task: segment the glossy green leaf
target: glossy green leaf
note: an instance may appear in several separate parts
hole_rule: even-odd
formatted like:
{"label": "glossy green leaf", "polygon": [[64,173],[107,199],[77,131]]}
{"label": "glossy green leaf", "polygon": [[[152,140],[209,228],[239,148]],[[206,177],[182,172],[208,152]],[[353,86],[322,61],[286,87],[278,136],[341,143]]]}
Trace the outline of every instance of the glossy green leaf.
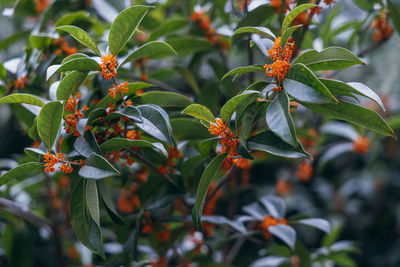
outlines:
{"label": "glossy green leaf", "polygon": [[310,8],[315,7],[317,6],[313,4],[303,4],[298,6],[289,12],[285,17],[282,24],[282,31],[285,32],[289,27],[295,18],[300,14]]}
{"label": "glossy green leaf", "polygon": [[173,146],[174,141],[171,127],[168,114],[161,108],[152,104],[143,105],[137,106],[141,113],[143,121],[143,123],[138,123],[135,125],[143,130],[143,131],[161,141]]}
{"label": "glossy green leaf", "polygon": [[359,106],[345,101],[340,101],[340,103],[336,105],[330,104],[320,105],[304,103],[300,103],[307,108],[320,113],[334,119],[342,120],[357,124],[361,126],[381,134],[389,136],[396,138],[396,135],[393,130],[382,117],[378,115],[375,111],[365,108]]}
{"label": "glossy green leaf", "polygon": [[383,111],[386,111],[385,107],[381,99],[374,91],[364,84],[356,82],[351,82],[346,84],[350,86],[354,89],[353,92],[357,94],[361,95],[370,99],[375,102],[381,107]]}
{"label": "glossy green leaf", "polygon": [[79,57],[68,61],[61,65],[54,65],[50,66],[47,70],[46,80],[47,80],[56,73],[70,71],[78,70],[83,71],[101,71],[101,69],[98,63],[94,59],[83,57]]}
{"label": "glossy green leaf", "polygon": [[125,224],[123,220],[118,213],[115,207],[109,191],[108,190],[106,185],[105,180],[97,180],[96,182],[98,189],[99,196],[100,196],[106,209],[108,214],[113,221],[115,223],[119,225],[123,225]]}
{"label": "glossy green leaf", "polygon": [[141,113],[138,108],[137,108],[133,106],[127,106],[125,107],[124,107],[111,113],[104,118],[104,121],[106,121],[121,117],[122,116],[127,117],[134,121],[135,122],[142,123],[143,121],[143,117],[142,119]]}
{"label": "glossy green leaf", "polygon": [[85,191],[86,197],[85,196],[86,201],[86,205],[87,205],[90,217],[94,220],[96,224],[100,225],[100,215],[99,202],[99,198],[96,184],[96,180],[88,180],[90,179],[86,180],[86,187]]}
{"label": "glossy green leaf", "polygon": [[28,162],[30,163],[25,163],[18,166],[6,172],[0,176],[0,186],[1,186],[7,183],[12,180],[16,179],[20,181],[20,180],[39,174],[44,171],[43,170],[43,164],[39,162]]}
{"label": "glossy green leaf", "polygon": [[262,65],[253,65],[251,66],[239,67],[231,70],[223,76],[221,80],[223,80],[232,75],[235,75],[233,79],[234,80],[244,74],[252,72],[265,72],[265,70]]}
{"label": "glossy green leaf", "polygon": [[159,37],[167,35],[185,27],[188,20],[184,17],[174,17],[163,22],[160,26],[160,27],[152,31],[149,41],[152,41],[158,39]]}
{"label": "glossy green leaf", "polygon": [[99,56],[101,57],[101,54],[96,44],[92,38],[91,38],[87,32],[80,28],[75,26],[69,25],[67,26],[61,26],[54,28],[57,30],[66,32],[70,34],[75,39],[83,45],[89,48]]}
{"label": "glossy green leaf", "polygon": [[298,144],[296,148],[284,142],[278,137],[270,131],[266,131],[252,137],[248,139],[247,144],[247,148],[253,150],[258,150],[267,152],[278,156],[290,158],[310,158],[309,154],[302,148],[301,144]]}
{"label": "glossy green leaf", "polygon": [[170,120],[171,126],[173,130],[174,136],[179,140],[193,140],[206,139],[211,137],[211,136],[207,129],[201,124],[199,120],[191,118],[171,118]]}
{"label": "glossy green leaf", "polygon": [[299,56],[294,60],[293,64],[300,63],[305,65],[313,71],[326,70],[335,70],[340,69],[347,68],[354,65],[362,65],[366,64],[348,50],[344,48],[338,47],[329,47],[319,52],[315,50],[310,50],[304,53]]}
{"label": "glossy green leaf", "polygon": [[80,169],[79,174],[81,176],[85,178],[94,179],[100,179],[112,176],[115,176],[120,175],[120,172],[104,158],[101,156],[95,153],[93,153],[87,160],[85,165]]}
{"label": "glossy green leaf", "polygon": [[106,110],[102,108],[97,108],[90,112],[90,113],[88,117],[87,124],[88,125],[92,125],[92,123],[100,118],[105,117],[107,114]]}
{"label": "glossy green leaf", "polygon": [[235,30],[233,34],[234,35],[242,34],[247,33],[254,33],[262,35],[272,39],[276,39],[276,37],[272,31],[267,28],[263,27],[252,27],[248,26],[246,27],[242,27]]}
{"label": "glossy green leaf", "polygon": [[66,101],[68,99],[70,95],[75,96],[79,88],[83,83],[86,80],[88,73],[87,71],[71,71],[73,72],[68,73],[60,82],[57,88],[56,97],[57,95],[57,100],[64,100]]}
{"label": "glossy green leaf", "polygon": [[3,65],[4,64],[0,62],[0,80],[4,80],[6,77],[7,72]]}
{"label": "glossy green leaf", "polygon": [[42,107],[44,104],[44,102],[37,97],[33,95],[29,94],[17,93],[13,94],[11,94],[0,98],[0,104],[15,103],[24,103],[38,106]]}
{"label": "glossy green leaf", "polygon": [[160,91],[151,91],[143,94],[139,96],[139,102],[144,104],[149,103],[159,106],[163,108],[184,108],[188,106],[193,103],[189,98],[181,94],[176,93],[172,92]]}
{"label": "glossy green leaf", "polygon": [[213,180],[217,177],[223,161],[226,157],[228,153],[222,153],[213,159],[210,163],[206,168],[201,177],[197,191],[196,196],[196,200],[195,205],[193,210],[194,212],[193,221],[196,227],[201,228],[201,217],[203,210],[208,189]]}
{"label": "glossy green leaf", "polygon": [[268,107],[266,113],[266,121],[269,128],[274,133],[279,137],[285,142],[295,147],[297,146],[298,142],[297,140],[295,127],[291,116],[289,110],[290,105],[289,104],[289,99],[285,91],[281,91],[274,99]]}
{"label": "glossy green leaf", "polygon": [[393,4],[392,0],[387,0],[387,6],[389,13],[390,16],[393,22],[395,28],[399,35],[400,33],[400,8],[397,6]]}
{"label": "glossy green leaf", "polygon": [[260,93],[257,91],[253,91],[247,90],[249,91],[244,91],[243,93],[232,98],[222,106],[219,116],[224,122],[227,122],[230,118],[237,107],[242,101],[245,102],[250,102]]}
{"label": "glossy green leaf", "polygon": [[122,11],[115,19],[110,29],[108,40],[110,51],[113,55],[117,55],[118,53],[126,44],[131,38],[135,32],[138,26],[144,17],[151,7],[149,6],[137,5],[128,8]]}
{"label": "glossy green leaf", "polygon": [[85,188],[86,184],[83,178],[79,178],[79,181],[73,186],[71,191],[70,210],[70,222],[76,236],[84,245],[90,248],[88,240],[88,221],[86,205],[85,194]]}
{"label": "glossy green leaf", "polygon": [[211,111],[206,107],[202,105],[198,104],[192,104],[186,108],[181,112],[188,115],[189,115],[202,120],[210,122],[215,122],[215,118]]}
{"label": "glossy green leaf", "polygon": [[283,81],[283,87],[289,95],[300,101],[312,103],[337,103],[337,100],[331,93],[328,89],[305,65],[299,63],[293,65],[289,70],[286,77]]}
{"label": "glossy green leaf", "polygon": [[296,241],[296,233],[294,229],[290,226],[283,224],[277,224],[279,225],[270,226],[268,229],[269,232],[280,239],[285,243],[291,248],[293,249]]}
{"label": "glossy green leaf", "polygon": [[89,218],[88,231],[88,241],[90,245],[91,250],[98,255],[104,259],[105,259],[103,244],[101,230],[99,225],[91,218]]}
{"label": "glossy green leaf", "polygon": [[130,54],[119,64],[118,68],[123,65],[131,61],[141,58],[145,57],[156,58],[160,58],[168,56],[176,55],[176,51],[167,43],[162,41],[153,41],[148,43],[147,43],[142,46],[138,48]]}
{"label": "glossy green leaf", "polygon": [[332,118],[347,121],[353,123],[387,136],[391,136],[397,138],[393,130],[382,118],[382,117],[373,111],[359,106],[345,101],[340,101],[340,104],[327,104],[321,105],[305,103],[300,103],[307,108]]}
{"label": "glossy green leaf", "polygon": [[330,235],[331,229],[330,223],[327,220],[319,218],[311,218],[309,219],[304,219],[297,221],[297,223],[316,228],[321,230]]}
{"label": "glossy green leaf", "polygon": [[168,156],[168,154],[164,147],[163,147],[161,143],[152,143],[148,141],[144,140],[131,140],[129,139],[116,137],[109,140],[101,144],[100,148],[104,151],[112,151],[125,149],[137,147],[143,147],[154,148],[158,150],[166,156]]}
{"label": "glossy green leaf", "polygon": [[241,126],[240,130],[239,139],[240,143],[246,146],[246,142],[248,138],[251,134],[253,130],[253,126],[255,122],[259,112],[262,110],[264,104],[262,103],[257,102],[250,105],[243,113],[243,115],[241,119]]}
{"label": "glossy green leaf", "polygon": [[43,142],[48,148],[50,150],[52,147],[59,131],[61,124],[63,113],[63,105],[57,101],[53,101],[55,102],[50,102],[44,105],[41,110],[38,116],[37,123],[37,128],[39,136]]}
{"label": "glossy green leaf", "polygon": [[290,27],[284,31],[281,38],[281,42],[280,44],[282,48],[284,48],[287,42],[287,41],[293,33],[294,31],[303,26],[304,25],[298,25]]}

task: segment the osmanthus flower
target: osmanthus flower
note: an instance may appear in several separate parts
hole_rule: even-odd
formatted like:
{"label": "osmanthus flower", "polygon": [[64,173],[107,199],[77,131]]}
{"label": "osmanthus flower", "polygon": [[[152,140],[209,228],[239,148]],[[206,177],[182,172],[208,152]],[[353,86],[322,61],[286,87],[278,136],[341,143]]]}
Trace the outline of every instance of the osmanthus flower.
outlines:
{"label": "osmanthus flower", "polygon": [[121,189],[120,194],[118,201],[118,209],[123,212],[126,213],[130,213],[135,212],[136,208],[140,207],[140,200],[137,193],[138,188],[138,184],[134,183],[129,189]]}
{"label": "osmanthus flower", "polygon": [[304,161],[302,161],[298,166],[296,172],[296,176],[299,180],[303,182],[309,182],[314,173],[314,169],[310,161],[306,160]]}
{"label": "osmanthus flower", "polygon": [[247,227],[259,230],[266,240],[271,240],[271,237],[274,236],[279,239],[280,239],[290,247],[293,248],[296,242],[296,233],[295,228],[290,224],[297,225],[303,225],[316,228],[325,232],[330,233],[330,225],[328,221],[318,218],[297,219],[285,218],[286,208],[285,202],[282,198],[272,195],[268,195],[260,198],[258,201],[243,207],[243,211],[247,213],[248,215],[238,217],[236,221],[243,223],[252,222],[247,224]]}
{"label": "osmanthus flower", "polygon": [[59,37],[59,38],[53,41],[54,46],[55,45],[58,45],[60,48],[56,50],[55,49],[55,54],[58,55],[62,53],[63,52],[68,56],[77,53],[78,50],[77,49],[75,46],[69,46],[68,42],[62,37]]}
{"label": "osmanthus flower", "polygon": [[128,93],[128,83],[127,81],[118,85],[113,84],[113,88],[109,89],[110,96],[114,99],[115,99],[117,94],[121,94],[122,92],[126,94]]}
{"label": "osmanthus flower", "polygon": [[42,11],[47,8],[47,7],[50,3],[50,0],[35,0],[36,10],[38,13]]}
{"label": "osmanthus flower", "polygon": [[277,90],[282,91],[282,82],[285,77],[291,66],[290,59],[292,56],[294,48],[294,42],[290,43],[288,41],[282,49],[281,44],[281,36],[274,40],[274,46],[267,52],[273,61],[273,64],[265,64],[264,67],[266,71],[264,75],[271,77],[276,78],[277,87],[272,90]]}
{"label": "osmanthus flower", "polygon": [[73,170],[69,161],[66,161],[63,154],[61,153],[52,154],[48,151],[44,156],[45,167],[44,171],[48,173],[55,172],[56,170],[54,166],[60,163],[64,163],[58,167],[60,171],[61,171],[65,174],[70,174]]}
{"label": "osmanthus flower", "polygon": [[340,122],[329,122],[322,126],[320,130],[320,134],[333,135],[344,139],[341,141],[337,141],[334,143],[326,144],[326,149],[323,150],[318,161],[318,168],[322,168],[325,164],[338,158],[342,156],[347,153],[355,153],[363,155],[369,152],[371,142],[367,137],[358,133],[356,129],[350,125],[346,123]]}
{"label": "osmanthus flower", "polygon": [[78,92],[75,97],[69,97],[65,105],[65,110],[70,113],[74,113],[72,114],[67,114],[65,117],[65,129],[67,134],[71,133],[72,132],[74,136],[80,136],[80,134],[77,128],[78,123],[79,119],[83,118],[84,116],[79,108],[78,110],[77,107],[80,97],[81,99],[81,94]]}
{"label": "osmanthus flower", "polygon": [[28,80],[26,76],[22,76],[20,77],[16,80],[13,83],[16,89],[21,89],[25,88],[26,83],[27,85]]}
{"label": "osmanthus flower", "polygon": [[169,225],[167,224],[163,224],[162,228],[158,230],[155,234],[155,238],[156,238],[158,242],[166,242],[170,239],[171,233],[169,230]]}
{"label": "osmanthus flower", "polygon": [[236,1],[238,5],[239,10],[242,11],[244,10],[246,6],[248,6],[251,0],[236,0]]}
{"label": "osmanthus flower", "polygon": [[104,79],[108,80],[114,78],[117,74],[116,68],[115,68],[117,65],[117,60],[113,54],[109,54],[101,58],[102,63],[100,65],[102,72],[101,72]]}
{"label": "osmanthus flower", "polygon": [[372,34],[372,39],[376,42],[380,42],[380,41],[389,39],[393,33],[393,29],[389,23],[387,19],[387,13],[383,10],[380,15],[373,20],[370,26],[370,28],[374,29],[373,36]]}

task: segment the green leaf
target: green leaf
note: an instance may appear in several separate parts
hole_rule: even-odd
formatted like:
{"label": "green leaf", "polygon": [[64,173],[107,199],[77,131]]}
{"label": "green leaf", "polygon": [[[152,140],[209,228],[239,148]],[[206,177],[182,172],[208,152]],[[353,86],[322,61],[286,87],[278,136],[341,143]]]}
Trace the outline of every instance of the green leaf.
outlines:
{"label": "green leaf", "polygon": [[104,259],[105,259],[102,237],[100,226],[92,219],[90,217],[89,221],[88,230],[88,241],[90,245],[91,250],[95,253],[97,254]]}
{"label": "green leaf", "polygon": [[63,105],[57,101],[53,101],[55,102],[50,102],[44,105],[41,110],[38,116],[37,123],[37,128],[39,136],[45,145],[51,150],[60,128],[63,114]]}
{"label": "green leaf", "polygon": [[88,130],[86,131],[85,131],[83,137],[82,135],[78,137],[75,141],[73,145],[76,151],[83,156],[87,158],[90,157],[93,152],[97,153],[98,154],[102,154],[102,152],[96,140],[96,138],[94,134],[89,130]]}
{"label": "green leaf", "polygon": [[42,107],[44,104],[44,102],[37,97],[33,95],[20,93],[14,93],[16,94],[11,94],[0,98],[0,104],[13,103],[24,103],[38,106]]}
{"label": "green leaf", "polygon": [[168,153],[162,145],[161,143],[152,143],[148,141],[144,140],[133,140],[122,138],[120,138],[116,137],[109,140],[108,140],[102,144],[101,144],[100,148],[104,151],[112,151],[126,149],[136,147],[143,147],[154,148],[158,150],[167,157]]}
{"label": "green leaf", "polygon": [[90,179],[86,180],[86,202],[88,209],[90,217],[94,220],[97,225],[100,225],[100,216],[99,201],[97,188],[96,184],[96,180],[88,180]]}
{"label": "green leaf", "polygon": [[159,37],[167,35],[180,29],[186,27],[187,21],[188,20],[184,17],[178,17],[174,18],[171,18],[166,21],[163,21],[159,28],[155,29],[151,34],[149,41],[152,41],[158,39]]}
{"label": "green leaf", "polygon": [[110,29],[108,40],[110,51],[113,55],[117,55],[120,50],[124,47],[131,38],[135,32],[138,26],[148,11],[151,7],[149,6],[137,5],[128,8],[122,11],[115,19]]}
{"label": "green leaf", "polygon": [[87,124],[88,125],[92,125],[93,122],[102,117],[105,117],[107,114],[106,110],[102,108],[97,108],[90,112],[90,113],[88,117]]}
{"label": "green leaf", "polygon": [[289,112],[289,99],[285,91],[281,91],[274,99],[268,107],[266,113],[266,121],[269,128],[274,133],[279,137],[285,142],[295,147],[297,146],[298,142],[297,140],[295,127],[291,116]]}
{"label": "green leaf", "polygon": [[337,100],[326,87],[305,65],[299,63],[292,65],[283,81],[283,87],[287,92],[291,96],[300,101],[312,103],[337,103]]}
{"label": "green leaf", "polygon": [[50,66],[47,70],[46,80],[49,80],[51,76],[52,76],[56,73],[70,71],[78,70],[83,71],[101,71],[101,69],[99,65],[96,60],[89,58],[83,57],[79,57],[68,61],[61,65],[54,65]]}
{"label": "green leaf", "polygon": [[235,74],[234,78],[231,80],[234,80],[244,74],[252,72],[265,72],[265,70],[262,65],[252,65],[250,66],[239,67],[234,69],[233,69],[224,75],[221,80],[223,80],[230,76]]}
{"label": "green leaf", "polygon": [[346,68],[358,64],[362,65],[366,64],[348,50],[344,48],[338,47],[329,47],[319,52],[315,50],[310,50],[304,53],[299,56],[294,60],[293,64],[300,63],[305,65],[313,71],[326,70],[334,70]]}
{"label": "green leaf", "polygon": [[317,6],[313,4],[303,4],[298,6],[289,12],[284,19],[282,25],[282,31],[285,32],[288,28],[294,19],[300,14],[310,8],[315,7]]}
{"label": "green leaf", "polygon": [[89,72],[85,71],[73,71],[69,73],[60,81],[60,82],[57,88],[56,97],[57,95],[57,100],[62,100],[66,101],[69,97],[71,95],[75,96],[79,88],[86,79]]}
{"label": "green leaf", "polygon": [[0,176],[0,186],[4,185],[5,184],[14,179],[18,179],[20,181],[25,178],[31,177],[41,173],[43,170],[43,166],[44,165],[39,162],[28,162],[30,163],[25,163],[18,166],[6,172]]}
{"label": "green leaf", "polygon": [[270,226],[268,229],[269,232],[280,239],[285,243],[291,248],[293,249],[295,244],[296,238],[296,233],[294,229],[290,226],[283,224],[277,224],[279,225]]}
{"label": "green leaf", "polygon": [[173,38],[167,40],[167,43],[171,45],[176,52],[177,52],[179,56],[187,56],[187,55],[196,53],[204,51],[208,51],[214,49],[214,46],[207,41],[206,40],[193,37],[178,37],[176,38],[171,39]]}
{"label": "green leaf", "polygon": [[[155,85],[149,83],[143,82],[135,82],[133,83],[129,83],[127,87],[128,88],[128,92],[124,95],[130,96],[134,94],[138,91],[142,89],[150,87],[155,86]],[[113,104],[114,104],[121,100],[121,96],[118,94],[117,94],[115,99],[108,94],[95,106],[98,108],[107,108],[110,103]]]}
{"label": "green leaf", "polygon": [[189,98],[181,94],[176,93],[172,92],[160,91],[151,91],[143,94],[139,96],[139,102],[144,104],[149,103],[159,106],[163,108],[184,108],[188,106],[193,103]]}
{"label": "green leaf", "polygon": [[219,117],[225,122],[227,122],[230,118],[237,107],[242,101],[245,102],[252,102],[255,96],[259,94],[259,92],[257,91],[253,91],[247,90],[249,91],[244,91],[243,93],[232,98],[222,106]]}
{"label": "green leaf", "polygon": [[3,65],[4,64],[0,62],[0,80],[4,80],[6,77],[7,72]]}
{"label": "green leaf", "polygon": [[195,205],[193,211],[194,216],[193,217],[193,221],[195,226],[201,229],[201,217],[203,210],[208,189],[213,180],[217,177],[218,174],[223,161],[226,157],[228,153],[222,153],[213,159],[210,163],[206,168],[201,177],[197,191]]}
{"label": "green leaf", "polygon": [[171,126],[173,130],[174,136],[179,140],[196,140],[210,138],[211,136],[207,129],[198,121],[200,120],[189,118],[171,118],[170,120]]}
{"label": "green leaf", "polygon": [[383,111],[386,111],[385,107],[380,97],[371,89],[367,86],[361,83],[355,82],[351,82],[346,84],[350,86],[354,89],[354,93],[361,95],[368,98],[377,103],[381,107]]}
{"label": "green leaf", "polygon": [[296,148],[284,142],[270,131],[266,131],[252,137],[248,139],[247,144],[247,148],[253,150],[258,150],[267,152],[278,156],[290,158],[310,158],[310,156],[307,152],[306,153],[299,142]]}
{"label": "green leaf", "polygon": [[137,123],[136,126],[140,128],[148,134],[163,142],[165,142],[171,146],[173,146],[174,140],[173,141],[172,129],[169,120],[168,114],[161,108],[152,104],[143,105],[137,106],[141,113],[143,121],[143,123]]}
{"label": "green leaf", "polygon": [[312,218],[308,219],[303,219],[296,222],[298,223],[312,227],[319,229],[323,231],[328,234],[330,234],[331,230],[331,228],[330,224],[327,220],[319,218]]}
{"label": "green leaf", "polygon": [[121,117],[122,115],[131,119],[135,122],[142,123],[143,121],[143,117],[142,119],[141,113],[138,108],[137,108],[133,106],[127,106],[119,110],[117,110],[111,113],[104,118],[104,121],[106,121]]}
{"label": "green leaf", "polygon": [[241,120],[241,127],[239,136],[239,140],[242,145],[246,145],[246,142],[248,138],[252,132],[253,128],[253,124],[254,124],[259,113],[263,109],[264,103],[260,103],[258,102],[256,103],[252,103],[243,113]]}
{"label": "green leaf", "polygon": [[135,50],[124,59],[122,63],[119,64],[118,68],[127,63],[134,60],[145,57],[156,58],[162,58],[167,56],[171,56],[177,54],[175,50],[167,43],[162,41],[153,41],[148,43],[147,43],[140,47]]}
{"label": "green leaf", "polygon": [[400,36],[400,10],[397,6],[393,4],[391,0],[387,0],[387,6],[389,13],[390,16],[392,20],[396,30]]}
{"label": "green leaf", "polygon": [[109,163],[106,159],[99,155],[95,153],[93,153],[87,160],[85,165],[80,169],[79,174],[81,176],[85,178],[92,179],[101,179],[112,176],[120,175],[120,172]]}
{"label": "green leaf", "polygon": [[79,181],[72,187],[71,193],[70,208],[70,222],[76,236],[85,246],[90,247],[88,240],[88,219],[86,211],[85,190],[85,186],[86,184],[84,180],[78,177]]}
{"label": "green leaf", "polygon": [[294,31],[303,26],[304,25],[295,25],[297,26],[293,26],[289,28],[284,31],[281,38],[281,42],[280,44],[282,48],[284,48],[286,44],[286,43],[289,38],[293,33]]}
{"label": "green leaf", "polygon": [[108,214],[113,221],[115,223],[119,225],[123,225],[125,224],[123,220],[120,216],[115,208],[115,207],[110,194],[108,190],[106,185],[105,180],[97,180],[96,183],[98,187],[98,192],[106,208]]}
{"label": "green leaf", "polygon": [[347,121],[361,126],[387,136],[391,136],[396,138],[396,135],[391,127],[384,121],[380,115],[373,111],[359,106],[345,101],[340,101],[340,104],[329,104],[319,105],[315,104],[301,103],[303,105],[307,108],[332,118]]}
{"label": "green leaf", "polygon": [[254,33],[262,35],[272,39],[276,39],[276,37],[272,31],[267,28],[263,27],[254,27],[246,26],[248,27],[243,27],[239,28],[234,31],[233,35],[236,35],[246,33]]}
{"label": "green leaf", "polygon": [[70,25],[66,26],[61,26],[54,28],[57,30],[64,31],[72,35],[72,37],[82,44],[83,45],[89,48],[99,56],[101,57],[101,54],[99,50],[96,45],[96,44],[86,31],[78,27]]}
{"label": "green leaf", "polygon": [[177,66],[175,68],[181,75],[188,84],[193,90],[196,95],[199,96],[201,95],[200,89],[195,77],[191,71],[186,68]]}
{"label": "green leaf", "polygon": [[215,118],[211,111],[206,107],[202,105],[198,104],[191,104],[191,105],[184,109],[182,112],[183,113],[205,121],[211,122],[215,122]]}

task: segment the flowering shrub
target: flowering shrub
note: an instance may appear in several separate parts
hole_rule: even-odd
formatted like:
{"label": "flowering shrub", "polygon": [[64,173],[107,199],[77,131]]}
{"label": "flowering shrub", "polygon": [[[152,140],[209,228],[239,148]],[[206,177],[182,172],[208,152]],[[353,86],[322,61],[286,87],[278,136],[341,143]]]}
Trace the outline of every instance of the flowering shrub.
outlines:
{"label": "flowering shrub", "polygon": [[[189,1],[184,4],[178,1],[140,1],[124,8],[126,1],[37,1],[23,0],[3,12],[12,12],[17,27],[20,20],[31,27],[0,41],[0,48],[17,47],[16,57],[5,55],[0,67],[0,104],[8,104],[21,127],[26,131],[31,143],[2,165],[0,207],[29,223],[24,234],[13,217],[4,216],[8,224],[0,229],[5,239],[13,237],[14,246],[20,246],[28,235],[34,237],[23,257],[17,258],[13,247],[4,245],[0,261],[5,266],[97,266],[321,266],[327,264],[355,266],[350,254],[359,251],[354,243],[338,240],[340,228],[331,225],[332,217],[311,207],[312,189],[307,197],[296,195],[301,188],[308,187],[323,170],[338,158],[348,154],[352,157],[368,155],[373,144],[372,137],[378,135],[396,138],[395,132],[379,113],[385,110],[384,100],[364,83],[339,81],[336,77],[338,71],[366,63],[349,50],[336,45],[314,50],[311,41],[316,28],[315,19],[327,18],[337,10],[335,1],[259,1],[241,0],[209,1],[201,7]],[[374,48],[390,40],[393,33],[391,18],[397,30],[399,8],[388,0],[364,28]],[[26,188],[30,196],[29,210],[19,207],[12,188],[28,186],[35,183],[35,189]],[[333,43],[334,34],[322,35],[319,39],[324,45]],[[355,33],[365,25],[349,24]],[[358,99],[377,105],[368,109]],[[24,49],[16,43],[20,38],[27,41]],[[45,248],[45,258],[37,253],[38,247]],[[364,56],[371,49],[357,53]],[[240,67],[231,68],[231,61]]]}

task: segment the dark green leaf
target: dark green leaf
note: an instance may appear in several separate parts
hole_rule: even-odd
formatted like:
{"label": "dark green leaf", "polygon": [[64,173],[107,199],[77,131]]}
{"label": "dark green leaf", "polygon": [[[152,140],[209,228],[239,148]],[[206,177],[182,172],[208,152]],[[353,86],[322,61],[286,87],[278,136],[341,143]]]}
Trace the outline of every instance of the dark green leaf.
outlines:
{"label": "dark green leaf", "polygon": [[25,178],[31,177],[35,175],[40,174],[43,170],[43,166],[44,165],[39,162],[28,162],[30,163],[25,163],[18,166],[6,172],[0,176],[0,186],[1,186],[5,184],[14,179],[18,179],[19,181]]}
{"label": "dark green leaf", "polygon": [[98,192],[106,208],[108,214],[113,221],[115,223],[119,225],[123,225],[125,224],[115,208],[115,207],[110,194],[108,190],[106,185],[105,180],[98,180],[96,181],[98,188]]}
{"label": "dark green leaf", "polygon": [[259,92],[257,91],[253,91],[247,90],[249,91],[244,91],[243,93],[232,98],[222,106],[219,117],[225,122],[227,122],[230,118],[237,107],[242,101],[247,103],[252,102],[255,96],[259,94]]}
{"label": "dark green leaf", "polygon": [[248,27],[243,27],[239,28],[234,31],[233,35],[236,35],[246,33],[254,33],[262,35],[272,39],[276,39],[276,37],[272,31],[267,28],[263,27],[256,27],[246,26]]}
{"label": "dark green leaf", "polygon": [[173,130],[174,136],[179,140],[194,140],[210,138],[211,136],[207,129],[198,121],[200,120],[189,118],[171,118],[170,122]]}
{"label": "dark green leaf", "polygon": [[286,77],[283,81],[283,87],[287,92],[288,94],[292,96],[296,99],[304,102],[315,103],[337,103],[337,100],[326,87],[305,65],[299,63],[293,65],[289,70]]}
{"label": "dark green leaf", "polygon": [[284,48],[286,44],[286,43],[289,38],[293,33],[295,30],[303,26],[304,25],[295,25],[297,26],[293,26],[289,28],[284,31],[281,38],[281,42],[280,44],[282,48]]}
{"label": "dark green leaf", "polygon": [[204,205],[209,186],[218,174],[223,161],[226,157],[228,153],[222,153],[212,160],[203,173],[201,177],[197,191],[196,198],[196,202],[193,211],[194,216],[193,217],[195,226],[201,229],[201,217],[203,210]]}
{"label": "dark green leaf", "polygon": [[244,74],[252,72],[265,72],[265,70],[262,65],[254,65],[250,66],[240,67],[233,69],[224,75],[221,80],[223,80],[228,77],[232,75],[235,75],[233,79],[234,80]]}
{"label": "dark green leaf", "polygon": [[46,79],[47,80],[56,73],[70,71],[76,70],[87,71],[101,71],[101,69],[98,63],[93,59],[86,57],[79,57],[70,60],[61,65],[54,65],[50,66],[47,70],[47,74]]}
{"label": "dark green leaf", "polygon": [[138,26],[148,11],[151,7],[149,6],[137,5],[128,8],[122,11],[115,19],[110,29],[108,40],[110,51],[113,55],[117,55],[118,53],[126,44],[131,38],[135,32]]}
{"label": "dark green leaf", "polygon": [[285,32],[289,27],[293,20],[300,14],[310,8],[315,7],[317,6],[313,4],[303,4],[298,6],[289,12],[285,17],[282,24],[282,31]]}
{"label": "dark green leaf", "polygon": [[298,223],[312,227],[319,229],[323,231],[328,234],[330,234],[331,230],[331,228],[330,224],[327,220],[318,218],[312,218],[308,219],[304,219],[297,221]]}
{"label": "dark green leaf", "polygon": [[96,44],[86,31],[78,27],[70,25],[66,26],[61,26],[54,28],[57,30],[64,31],[72,35],[72,37],[85,46],[89,48],[99,56],[101,57],[101,54],[99,50],[96,45]]}
{"label": "dark green leaf", "polygon": [[44,104],[44,102],[37,97],[33,95],[20,93],[14,93],[16,94],[11,94],[0,98],[0,104],[13,103],[24,103],[38,106],[42,107]]}
{"label": "dark green leaf", "polygon": [[199,52],[211,50],[215,47],[207,41],[203,39],[199,39],[194,37],[180,37],[178,38],[169,39],[168,38],[167,43],[171,45],[176,52],[177,52],[179,56],[185,56]]}
{"label": "dark green leaf", "polygon": [[56,96],[57,94],[57,100],[62,100],[66,101],[71,94],[74,96],[84,81],[86,80],[88,73],[87,71],[73,71],[69,73],[61,80],[61,81],[58,86]]}
{"label": "dark green leaf", "polygon": [[142,119],[141,113],[138,108],[137,108],[133,106],[127,106],[123,108],[115,111],[111,113],[104,118],[105,121],[114,119],[123,116],[127,117],[131,119],[135,122],[142,123],[143,121],[143,117]]}
{"label": "dark green leaf", "polygon": [[61,124],[63,113],[63,105],[57,101],[53,101],[55,102],[50,102],[44,105],[41,110],[38,116],[37,123],[37,127],[38,133],[43,143],[48,147],[49,151],[52,147],[59,131]]}
{"label": "dark green leaf", "polygon": [[181,94],[176,93],[172,92],[158,91],[150,91],[140,95],[139,102],[144,104],[149,103],[159,106],[163,108],[184,108],[193,103],[189,98]]}
{"label": "dark green leaf", "polygon": [[165,149],[162,145],[161,143],[151,143],[145,140],[133,140],[122,138],[120,138],[116,137],[109,140],[101,144],[100,148],[104,151],[112,151],[131,148],[136,147],[143,147],[154,148],[158,150],[166,156],[168,155],[167,151]]}
{"label": "dark green leaf", "polygon": [[396,30],[400,36],[400,10],[397,6],[393,4],[391,0],[387,0],[387,6],[389,13],[390,16],[392,20]]}
{"label": "dark green leaf", "polygon": [[106,159],[99,155],[95,153],[93,153],[87,160],[85,165],[80,169],[79,174],[81,176],[85,178],[94,179],[100,179],[112,176],[120,175],[120,172],[109,163]]}
{"label": "dark green leaf", "polygon": [[202,105],[198,104],[191,104],[191,105],[184,109],[182,112],[183,113],[205,121],[211,122],[215,122],[215,118],[211,111],[206,107]]}
{"label": "dark green leaf", "polygon": [[302,157],[310,158],[307,152],[304,151],[300,143],[296,148],[284,142],[270,131],[266,131],[252,137],[248,139],[247,144],[248,149],[264,151],[278,156],[290,158],[304,158]]}
{"label": "dark green leaf", "polygon": [[285,91],[281,91],[274,99],[268,107],[266,113],[266,121],[269,128],[274,133],[279,137],[285,142],[295,147],[297,146],[298,142],[297,140],[295,127],[291,116],[289,112],[289,99]]}

